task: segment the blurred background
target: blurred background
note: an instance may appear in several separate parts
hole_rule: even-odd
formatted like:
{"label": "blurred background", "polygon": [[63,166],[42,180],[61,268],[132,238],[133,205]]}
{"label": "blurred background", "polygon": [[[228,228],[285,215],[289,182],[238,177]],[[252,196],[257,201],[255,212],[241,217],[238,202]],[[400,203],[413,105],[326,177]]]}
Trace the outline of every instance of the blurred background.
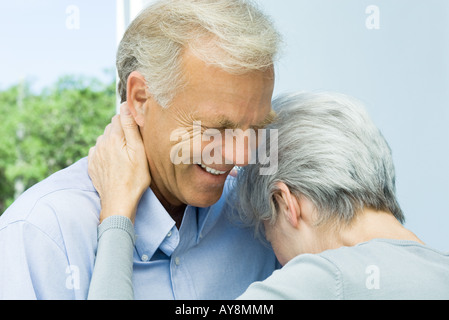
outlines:
{"label": "blurred background", "polygon": [[[406,225],[428,244],[437,249],[449,252],[449,0],[255,0],[271,16],[284,37],[283,52],[276,67],[277,73],[275,95],[283,92],[320,90],[341,92],[356,97],[365,103],[370,114],[392,148],[397,174],[397,189],[399,201],[406,215]],[[128,24],[139,11],[153,0],[17,0],[0,2],[0,214],[25,190],[42,179],[84,157],[116,111],[115,54],[118,42]]]}

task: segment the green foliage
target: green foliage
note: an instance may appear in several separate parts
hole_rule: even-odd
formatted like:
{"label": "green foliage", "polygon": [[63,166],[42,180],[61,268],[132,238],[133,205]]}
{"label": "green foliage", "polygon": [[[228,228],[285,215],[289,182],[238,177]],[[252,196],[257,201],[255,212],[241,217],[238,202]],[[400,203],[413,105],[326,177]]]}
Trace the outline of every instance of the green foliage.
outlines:
{"label": "green foliage", "polygon": [[103,133],[105,127],[110,121],[115,112],[116,97],[115,92],[115,79],[108,84],[104,84],[95,79],[89,79],[80,77],[66,76],[58,80],[56,84],[39,94],[32,94],[27,83],[14,86],[4,91],[0,91],[0,111],[2,122],[0,126],[0,215],[14,200],[17,192],[22,188],[26,189],[57,171],[69,166],[81,158],[87,156],[90,147],[94,145],[97,137]]}

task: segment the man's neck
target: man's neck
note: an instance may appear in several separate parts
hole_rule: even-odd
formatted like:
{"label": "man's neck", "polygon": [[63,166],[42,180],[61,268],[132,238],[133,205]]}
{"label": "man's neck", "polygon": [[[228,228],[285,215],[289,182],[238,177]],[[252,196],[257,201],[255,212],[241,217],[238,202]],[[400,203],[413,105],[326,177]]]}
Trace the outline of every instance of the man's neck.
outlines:
{"label": "man's neck", "polygon": [[178,201],[169,201],[167,196],[166,198],[161,191],[159,189],[153,182],[150,186],[153,192],[167,212],[168,212],[171,217],[175,222],[178,229],[180,229],[185,210],[185,209],[187,205],[182,203]]}

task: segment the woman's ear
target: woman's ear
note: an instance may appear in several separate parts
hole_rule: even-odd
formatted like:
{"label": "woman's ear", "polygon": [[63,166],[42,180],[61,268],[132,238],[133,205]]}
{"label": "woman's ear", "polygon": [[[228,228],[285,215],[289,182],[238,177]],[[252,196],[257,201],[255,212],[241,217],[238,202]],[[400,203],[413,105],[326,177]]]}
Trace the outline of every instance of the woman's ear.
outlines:
{"label": "woman's ear", "polygon": [[142,74],[137,71],[132,71],[128,78],[127,85],[127,101],[129,109],[135,120],[137,124],[141,127],[143,127],[145,122],[145,115],[147,104],[147,102],[150,97],[147,87],[145,79]]}
{"label": "woman's ear", "polygon": [[300,216],[300,207],[297,198],[292,194],[287,186],[282,182],[278,182],[276,185],[278,190],[274,196],[278,206],[279,214],[283,214],[286,218],[289,223],[295,228],[297,228]]}

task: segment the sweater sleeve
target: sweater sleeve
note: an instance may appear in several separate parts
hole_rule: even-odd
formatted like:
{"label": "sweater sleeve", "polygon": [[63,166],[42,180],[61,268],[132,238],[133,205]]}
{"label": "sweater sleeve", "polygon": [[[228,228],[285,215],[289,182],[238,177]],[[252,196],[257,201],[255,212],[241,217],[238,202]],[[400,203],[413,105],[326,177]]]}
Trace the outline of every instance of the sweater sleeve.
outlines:
{"label": "sweater sleeve", "polygon": [[135,234],[134,227],[130,219],[123,216],[111,216],[104,220],[98,227],[98,245],[94,269],[89,289],[88,300],[134,300],[134,295],[132,282],[133,264],[133,251],[135,240]]}
{"label": "sweater sleeve", "polygon": [[318,254],[302,254],[293,259],[285,265],[282,269],[274,271],[272,275],[262,282],[255,282],[237,299],[242,300],[331,300],[343,298],[341,272],[332,261],[322,257]]}

